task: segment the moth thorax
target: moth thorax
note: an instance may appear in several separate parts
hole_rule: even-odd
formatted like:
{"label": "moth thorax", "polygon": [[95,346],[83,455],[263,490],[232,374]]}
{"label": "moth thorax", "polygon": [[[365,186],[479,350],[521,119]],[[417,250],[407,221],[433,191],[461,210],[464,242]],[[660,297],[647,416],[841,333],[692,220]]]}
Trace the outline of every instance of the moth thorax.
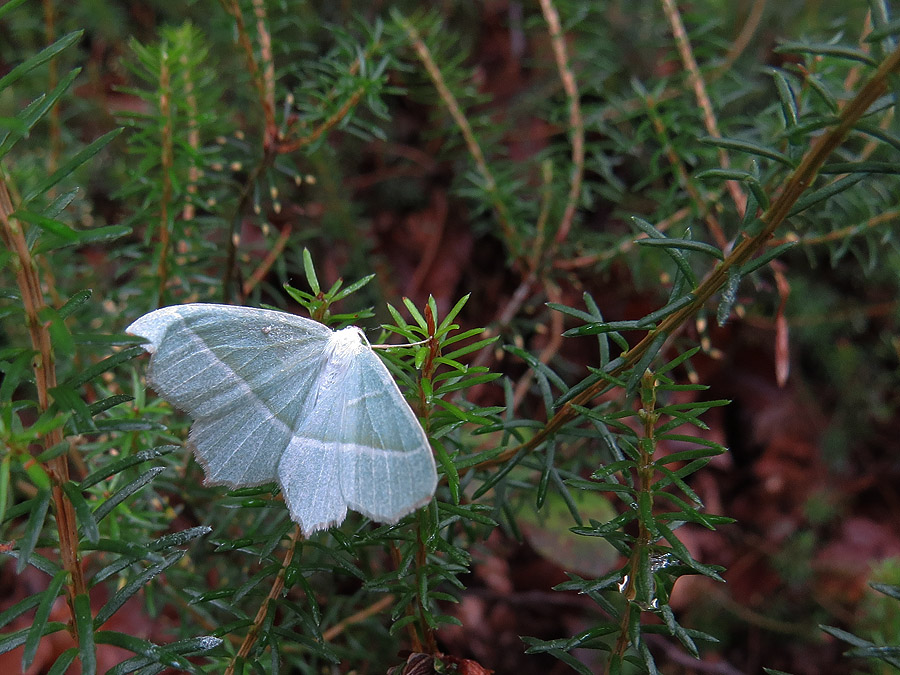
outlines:
{"label": "moth thorax", "polygon": [[361,352],[372,348],[371,347],[362,330],[354,326],[350,326],[332,333],[326,349],[327,361],[340,367]]}

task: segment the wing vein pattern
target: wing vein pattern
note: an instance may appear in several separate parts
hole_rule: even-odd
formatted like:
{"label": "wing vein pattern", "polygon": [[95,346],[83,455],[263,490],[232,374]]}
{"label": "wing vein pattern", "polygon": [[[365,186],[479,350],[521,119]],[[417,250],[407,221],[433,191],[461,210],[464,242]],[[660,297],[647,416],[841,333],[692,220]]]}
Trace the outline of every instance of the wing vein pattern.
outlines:
{"label": "wing vein pattern", "polygon": [[307,535],[342,522],[349,507],[379,522],[393,523],[430,500],[437,484],[436,468],[427,437],[388,371],[358,328],[352,327],[335,332],[314,321],[282,312],[222,305],[190,304],[159,309],[138,319],[126,331],[147,338],[151,360],[147,380],[160,395],[195,419],[188,440],[206,473],[206,483],[240,487],[278,481],[292,517]]}

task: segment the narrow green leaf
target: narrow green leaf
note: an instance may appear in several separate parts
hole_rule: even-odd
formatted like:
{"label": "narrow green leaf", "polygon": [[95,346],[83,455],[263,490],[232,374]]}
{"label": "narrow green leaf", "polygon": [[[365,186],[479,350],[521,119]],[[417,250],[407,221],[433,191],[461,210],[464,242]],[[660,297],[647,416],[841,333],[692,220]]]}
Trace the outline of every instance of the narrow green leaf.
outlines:
{"label": "narrow green leaf", "polygon": [[847,60],[857,61],[875,67],[879,65],[869,54],[857,48],[837,44],[825,43],[805,43],[789,41],[777,46],[775,51],[779,53],[793,53],[826,56],[831,56]]}
{"label": "narrow green leaf", "polygon": [[371,274],[366,276],[349,285],[339,292],[334,295],[333,302],[336,302],[354,293],[368,284],[371,280],[375,278],[375,274]]}
{"label": "narrow green leaf", "polygon": [[52,218],[54,218],[64,211],[79,194],[79,189],[75,188],[56,197],[44,210],[42,215]]}
{"label": "narrow green leaf", "polygon": [[698,442],[702,441],[706,443],[714,444],[714,447],[681,451],[662,456],[654,461],[654,465],[664,465],[679,462],[689,461],[700,458],[704,458],[716,456],[722,454],[727,451],[724,447],[706,439],[697,439]]}
{"label": "narrow green leaf", "polygon": [[409,331],[410,327],[398,310],[388,303],[387,306],[388,310],[392,317],[397,327],[401,329],[401,331]]}
{"label": "narrow green leaf", "polygon": [[656,529],[655,519],[653,513],[653,508],[652,495],[644,490],[638,493],[638,499],[637,503],[639,520],[651,533],[655,533]]}
{"label": "narrow green leaf", "polygon": [[550,439],[552,440],[546,444],[545,455],[536,495],[536,505],[537,509],[541,509],[545,501],[551,473],[555,470],[554,462],[555,454],[555,439]]}
{"label": "narrow green leaf", "polygon": [[46,675],[65,675],[65,674],[78,655],[78,648],[72,647],[63,652],[56,660],[51,668],[47,671]]}
{"label": "narrow green leaf", "polygon": [[638,324],[643,327],[647,327],[651,326],[660,320],[684,307],[689,305],[697,299],[692,293],[688,293],[667,304],[658,310],[654,311],[638,320]]}
{"label": "narrow green leaf", "polygon": [[63,306],[58,309],[57,313],[61,319],[65,319],[73,314],[91,298],[93,292],[89,289],[79,291],[70,297]]}
{"label": "narrow green leaf", "polygon": [[[668,482],[673,483],[690,499],[697,508],[703,508],[703,502],[695,492],[674,472],[663,465],[658,465],[657,469],[668,477]],[[657,485],[653,484],[652,489],[657,489]]]}
{"label": "narrow green leaf", "polygon": [[80,245],[104,243],[109,242],[127,235],[132,232],[132,227],[121,225],[111,225],[109,226],[98,227],[87,230],[81,230],[75,231],[78,237],[75,242],[64,241],[50,237],[43,238],[35,248],[35,253],[44,253],[70,245]]}
{"label": "narrow green leaf", "polygon": [[23,199],[23,204],[26,204],[45,192],[62,180],[69,176],[80,166],[89,160],[120,134],[123,128],[119,128],[105,134],[91,143],[66,161],[50,176],[39,182]]}
{"label": "narrow green leaf", "polygon": [[[697,283],[696,277],[687,260],[679,250],[667,247],[664,250],[672,259],[690,285],[692,289],[696,287]],[[652,240],[665,240],[667,237],[648,222],[638,217],[632,217],[632,222]]]}
{"label": "narrow green leaf", "polygon": [[144,353],[144,348],[135,346],[118,352],[95,364],[82,369],[65,380],[64,384],[74,389],[76,389],[103,373]]}
{"label": "narrow green leaf", "polygon": [[869,586],[878,592],[900,601],[900,585],[894,585],[876,582],[871,582]]}
{"label": "narrow green leaf", "polygon": [[[45,557],[33,551],[29,559],[29,564],[36,569],[51,577],[55,575],[60,569],[59,565]],[[13,550],[8,554],[18,558],[18,551]]]}
{"label": "narrow green leaf", "polygon": [[581,675],[592,675],[594,671],[570,654],[560,649],[551,649],[547,652],[557,659],[562,662]]}
{"label": "narrow green leaf", "polygon": [[868,124],[861,123],[856,125],[855,131],[875,138],[891,146],[896,150],[900,150],[900,137],[885,130],[880,127]]}
{"label": "narrow green leaf", "polygon": [[12,400],[13,394],[20,383],[24,381],[31,381],[33,377],[32,362],[37,352],[32,350],[22,350],[21,352],[6,359],[6,363],[2,364],[2,372],[5,374],[0,383],[0,400],[7,401]]}
{"label": "narrow green leaf", "polygon": [[675,556],[682,562],[692,569],[708,577],[724,583],[724,579],[719,574],[713,567],[699,563],[692,557],[685,546],[672,531],[670,528],[657,520],[656,526],[662,535],[670,545]]}
{"label": "narrow green leaf", "polygon": [[873,173],[880,174],[900,174],[900,165],[893,162],[869,161],[863,162],[834,162],[826,164],[821,168],[820,173],[825,174],[869,174]]}
{"label": "narrow green leaf", "polygon": [[517,356],[526,362],[536,373],[541,373],[562,392],[566,392],[568,388],[564,381],[551,369],[539,359],[528,352],[512,345],[504,345],[504,350]]}
{"label": "narrow green leaf", "polygon": [[0,629],[10,623],[18,617],[29,611],[39,604],[42,598],[42,594],[34,594],[27,597],[10,607],[0,613]]}
{"label": "narrow green leaf", "polygon": [[817,190],[806,192],[798,199],[789,213],[787,217],[792,217],[798,214],[814,205],[824,201],[846,190],[859,182],[865,178],[865,174],[851,174],[835,181]]}
{"label": "narrow green leaf", "polygon": [[742,277],[740,270],[734,267],[728,268],[726,284],[722,292],[721,298],[717,308],[716,321],[717,319],[717,325],[721,327],[725,325],[731,313],[732,308],[737,299],[737,294]]}
{"label": "narrow green leaf", "polygon": [[592,473],[591,478],[595,480],[602,480],[611,475],[616,473],[634,468],[636,466],[634,460],[620,460],[605,465]]}
{"label": "narrow green leaf", "polygon": [[[638,320],[631,320],[629,321],[619,321],[592,323],[567,330],[563,334],[564,337],[579,337],[631,330],[647,330],[651,327]],[[503,347],[507,350],[507,345]]]}
{"label": "narrow green leaf", "polygon": [[629,509],[611,520],[604,523],[599,523],[592,521],[591,527],[571,527],[571,532],[585,536],[591,536],[606,537],[611,533],[619,530],[632,521],[637,517],[637,513],[633,510]]}
{"label": "narrow green leaf", "polygon": [[100,432],[107,433],[113,431],[121,432],[138,431],[163,431],[167,428],[163,424],[147,420],[130,420],[118,418],[120,419],[102,419],[94,420],[94,426]]}
{"label": "narrow green leaf", "polygon": [[43,231],[56,236],[62,240],[73,243],[79,240],[77,232],[67,225],[57,220],[50,218],[25,210],[20,209],[13,214],[16,219],[39,228]]}
{"label": "narrow green leaf", "polygon": [[95,510],[92,515],[96,522],[103,520],[113,509],[150,482],[158,475],[165,470],[165,467],[153,467],[123,487],[99,505]]}
{"label": "narrow green leaf", "polygon": [[329,304],[333,303],[336,299],[336,295],[343,285],[343,278],[338,278],[329,290],[324,293],[324,297],[329,300]]}
{"label": "narrow green leaf", "polygon": [[458,517],[465,522],[474,522],[493,527],[497,527],[497,522],[488,516],[479,512],[491,510],[486,505],[470,504],[459,506],[442,502],[438,502],[438,509],[442,514],[446,513]]}
{"label": "narrow green leaf", "polygon": [[717,169],[703,170],[693,175],[695,179],[703,180],[712,179],[731,180],[752,183],[759,183],[757,176],[750,172],[745,170],[733,169]]}
{"label": "narrow green leaf", "polygon": [[27,0],[7,0],[9,1],[0,6],[0,20],[8,13],[25,2]]}
{"label": "narrow green leaf", "polygon": [[44,523],[49,505],[51,494],[49,489],[44,489],[39,491],[33,500],[33,504],[23,537],[19,546],[19,552],[16,570],[16,574],[21,574],[29,562]]}
{"label": "narrow green leaf", "polygon": [[773,260],[800,243],[799,241],[791,241],[775,247],[747,263],[741,269],[741,276],[745,276],[752,273],[766,265]]}
{"label": "narrow green leaf", "polygon": [[84,31],[79,29],[64,36],[38,53],[28,59],[11,70],[4,76],[0,80],[0,91],[2,91],[17,81],[22,77],[35,68],[50,60],[80,39]]}
{"label": "narrow green leaf", "polygon": [[134,397],[129,395],[119,394],[120,395],[115,395],[99,400],[89,405],[88,408],[89,412],[92,417],[111,408],[121,404],[129,402],[134,400]]}
{"label": "narrow green leaf", "polygon": [[658,247],[693,251],[705,253],[719,260],[724,260],[724,255],[716,246],[699,241],[687,239],[665,238],[667,239],[639,239],[634,242],[637,245],[647,247]]}
{"label": "narrow green leaf", "polygon": [[[480,328],[475,328],[455,334],[455,335],[447,337],[441,340],[441,345],[443,349],[448,346],[475,336],[484,334],[487,330]],[[492,338],[484,338],[483,342],[499,340],[499,336]]]}
{"label": "narrow green leaf", "polygon": [[459,474],[456,466],[446,451],[442,443],[435,441],[431,443],[438,460],[444,472],[454,505],[460,503],[460,495]]}
{"label": "narrow green leaf", "polygon": [[476,490],[472,496],[473,501],[486,493],[506,477],[506,475],[527,455],[524,449],[518,452],[503,466],[491,476]]}
{"label": "narrow green leaf", "polygon": [[897,667],[898,659],[900,656],[900,646],[887,646],[873,645],[869,647],[854,648],[847,651],[845,655],[850,658],[872,658],[885,661]]}
{"label": "narrow green leaf", "polygon": [[155,577],[177,562],[184,556],[185,552],[180,550],[174,552],[162,561],[147,568],[134,579],[118,591],[101,609],[94,620],[94,624],[99,627],[107,621],[134,595],[145,585]]}
{"label": "narrow green leaf", "polygon": [[321,291],[313,263],[311,255],[308,249],[304,247],[303,252],[303,265],[307,281],[314,295],[318,295]]}
{"label": "narrow green leaf", "polygon": [[770,159],[778,162],[789,168],[795,168],[793,160],[785,154],[753,142],[734,138],[716,137],[706,136],[699,139],[700,142],[729,150],[737,151]]}
{"label": "narrow green leaf", "polygon": [[62,485],[63,490],[74,508],[77,518],[81,525],[83,533],[88,540],[93,544],[97,543],[99,539],[99,532],[96,520],[80,489],[75,483],[68,481]]}
{"label": "narrow green leaf", "polygon": [[791,127],[797,124],[798,114],[796,99],[795,95],[786,77],[780,70],[773,68],[768,68],[767,71],[773,78],[780,101],[786,126]]}
{"label": "narrow green leaf", "polygon": [[[27,638],[30,629],[26,628],[10,633],[0,635],[0,654],[3,654],[23,645]],[[65,629],[66,625],[61,622],[49,622],[44,626],[43,635],[47,635]]]}
{"label": "narrow green leaf", "polygon": [[95,430],[96,429],[88,407],[79,394],[74,388],[64,383],[60,385],[52,388],[48,391],[59,410],[72,413],[73,421],[78,429],[82,429],[86,432]]}
{"label": "narrow green leaf", "polygon": [[73,608],[75,626],[78,639],[79,658],[81,663],[81,675],[95,675],[97,669],[96,652],[94,641],[94,625],[91,613],[91,604],[89,595],[85,594],[74,597]]}
{"label": "narrow green leaf", "polygon": [[900,32],[900,18],[897,18],[879,25],[866,36],[864,41],[871,43],[880,41],[888,37],[896,35]]}
{"label": "narrow green leaf", "polygon": [[154,551],[162,551],[177,546],[184,545],[195,539],[209,534],[214,529],[210,526],[197,526],[162,536],[150,543],[149,550]]}
{"label": "narrow green leaf", "polygon": [[672,370],[691,358],[700,351],[701,347],[697,346],[684,352],[664,365],[659,367],[656,371],[657,375],[662,375]]}
{"label": "narrow green leaf", "polygon": [[422,330],[427,330],[427,323],[424,318],[410,298],[403,297],[403,303],[413,319]]}
{"label": "narrow green leaf", "polygon": [[663,345],[668,334],[660,332],[653,340],[645,353],[634,367],[626,383],[626,394],[630,396],[635,392],[645,371],[656,357]]}
{"label": "narrow green leaf", "polygon": [[872,642],[863,639],[847,631],[837,628],[820,624],[819,628],[823,631],[844,642],[857,647],[862,647],[873,646]]}
{"label": "narrow green leaf", "polygon": [[446,329],[456,317],[468,301],[471,296],[470,292],[458,300],[454,306],[440,323],[438,327],[438,332]]}
{"label": "narrow green leaf", "polygon": [[444,358],[451,360],[456,359],[461,356],[480,350],[498,341],[499,336],[493,337],[477,341],[453,351],[444,354]]}
{"label": "narrow green leaf", "polygon": [[52,607],[56,600],[68,575],[67,570],[60,570],[52,579],[47,589],[38,595],[41,599],[32,621],[32,625],[25,642],[22,660],[22,668],[25,673],[30,667],[36,654],[45,627],[48,621]]}

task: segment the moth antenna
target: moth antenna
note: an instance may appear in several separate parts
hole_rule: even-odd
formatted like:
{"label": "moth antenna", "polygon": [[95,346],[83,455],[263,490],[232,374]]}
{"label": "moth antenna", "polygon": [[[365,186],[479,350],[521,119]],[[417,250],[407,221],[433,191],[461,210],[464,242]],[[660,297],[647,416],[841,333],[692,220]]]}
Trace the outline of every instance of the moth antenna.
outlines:
{"label": "moth antenna", "polygon": [[417,342],[402,344],[392,345],[394,344],[385,344],[369,345],[374,349],[384,349],[399,348],[417,346],[423,345],[429,342],[429,339],[425,339]]}

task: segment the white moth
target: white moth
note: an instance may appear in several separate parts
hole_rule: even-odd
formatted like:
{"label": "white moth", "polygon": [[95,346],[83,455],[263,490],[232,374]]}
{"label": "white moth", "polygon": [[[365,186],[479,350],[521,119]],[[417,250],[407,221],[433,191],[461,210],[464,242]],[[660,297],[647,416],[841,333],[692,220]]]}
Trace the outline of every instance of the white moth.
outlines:
{"label": "white moth", "polygon": [[299,524],[305,536],[343,522],[349,507],[381,523],[393,523],[432,499],[437,481],[435,462],[424,431],[388,371],[358,327],[334,331],[313,320],[275,311],[214,304],[189,304],[162,308],[140,317],[126,331],[149,340],[143,347],[151,354],[147,380],[162,397],[195,419],[188,440],[206,473],[206,484],[242,487],[278,481],[292,519]]}

